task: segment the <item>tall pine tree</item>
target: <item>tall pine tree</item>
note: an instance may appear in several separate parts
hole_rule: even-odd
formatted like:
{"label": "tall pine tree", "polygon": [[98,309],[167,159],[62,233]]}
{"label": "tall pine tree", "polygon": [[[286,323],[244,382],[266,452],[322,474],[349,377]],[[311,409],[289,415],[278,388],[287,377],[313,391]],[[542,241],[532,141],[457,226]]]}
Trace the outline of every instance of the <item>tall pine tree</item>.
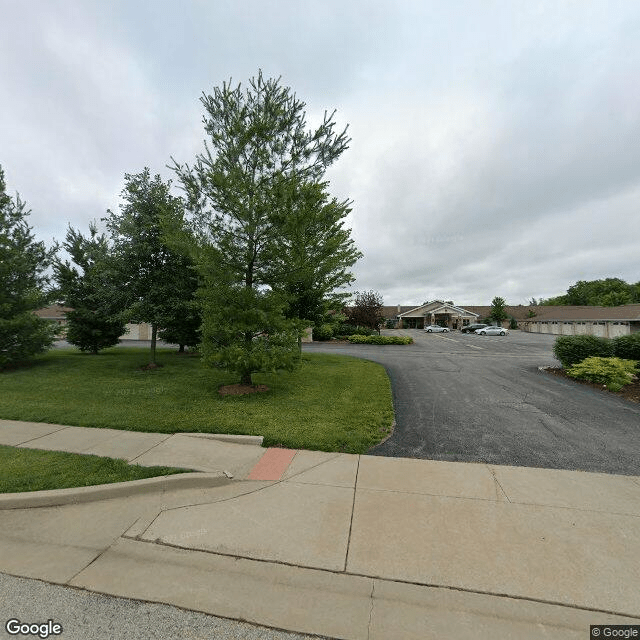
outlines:
{"label": "tall pine tree", "polygon": [[123,312],[122,295],[115,277],[116,272],[111,255],[111,248],[105,235],[98,234],[96,225],[92,222],[88,238],[69,226],[63,247],[71,257],[71,261],[56,260],[54,267],[59,293],[65,305],[72,308],[67,313],[67,341],[81,349],[96,354],[102,349],[116,345],[126,329]]}
{"label": "tall pine tree", "polygon": [[22,361],[49,348],[53,342],[55,334],[55,325],[38,317],[33,312],[49,302],[49,279],[46,273],[57,247],[47,250],[43,242],[37,242],[26,220],[30,212],[17,194],[15,200],[7,194],[3,171],[0,166],[0,368]]}

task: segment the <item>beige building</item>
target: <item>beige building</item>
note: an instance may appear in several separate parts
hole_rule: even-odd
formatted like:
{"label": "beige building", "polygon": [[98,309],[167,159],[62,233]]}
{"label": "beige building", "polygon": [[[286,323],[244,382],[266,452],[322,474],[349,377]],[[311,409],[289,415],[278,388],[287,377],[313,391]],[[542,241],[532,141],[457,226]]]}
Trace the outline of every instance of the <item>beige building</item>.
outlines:
{"label": "beige building", "polygon": [[[56,322],[59,327],[62,333],[67,323],[66,316],[66,312],[71,311],[71,308],[66,307],[59,305],[53,305],[34,311],[38,317]],[[126,325],[126,333],[119,340],[151,340],[151,325],[145,323],[135,324],[131,323]]]}
{"label": "beige building", "polygon": [[545,306],[539,307],[535,317],[527,318],[519,322],[519,327],[525,331],[558,335],[591,335],[610,338],[633,333],[640,331],[640,303],[613,307],[587,306]]}
{"label": "beige building", "polygon": [[[501,324],[508,328],[511,316],[515,319],[519,329],[530,332],[545,333],[557,335],[592,335],[611,338],[640,331],[640,303],[613,307],[585,306],[532,306],[526,305],[506,306],[505,311],[509,318]],[[450,302],[434,301],[417,307],[405,306],[387,306],[382,309],[384,317],[394,322],[398,328],[424,328],[425,324],[438,324],[453,330],[472,323],[485,322],[491,311],[491,305],[466,305],[462,307],[454,305]]]}

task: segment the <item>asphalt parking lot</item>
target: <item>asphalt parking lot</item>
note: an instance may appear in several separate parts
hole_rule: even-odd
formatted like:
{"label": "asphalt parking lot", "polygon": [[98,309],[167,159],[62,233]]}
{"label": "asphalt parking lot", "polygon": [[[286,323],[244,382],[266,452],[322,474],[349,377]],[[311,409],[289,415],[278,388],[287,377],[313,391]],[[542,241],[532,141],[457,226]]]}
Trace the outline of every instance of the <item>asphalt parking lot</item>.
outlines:
{"label": "asphalt parking lot", "polygon": [[560,366],[551,353],[556,336],[513,331],[505,337],[469,335],[456,332],[428,334],[420,330],[384,331],[391,335],[412,335],[416,344],[405,347],[315,343],[304,346],[305,350],[338,353],[366,358],[384,364],[392,382],[396,423],[393,436],[368,452],[374,455],[578,470],[634,475],[640,475],[640,406],[611,395],[539,371],[538,366]]}

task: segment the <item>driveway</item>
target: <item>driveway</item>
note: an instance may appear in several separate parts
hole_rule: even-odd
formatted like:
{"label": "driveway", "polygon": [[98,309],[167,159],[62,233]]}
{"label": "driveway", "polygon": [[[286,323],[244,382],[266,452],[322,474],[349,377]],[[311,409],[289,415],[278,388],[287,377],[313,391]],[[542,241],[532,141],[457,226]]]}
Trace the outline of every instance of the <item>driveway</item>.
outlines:
{"label": "driveway", "polygon": [[396,429],[389,439],[368,452],[373,455],[578,470],[635,475],[640,475],[640,407],[614,396],[564,380],[537,370],[542,365],[559,366],[552,353],[555,336],[514,331],[505,337],[468,335],[457,332],[429,334],[416,330],[382,332],[392,335],[411,335],[416,344],[405,347],[312,343],[304,346],[305,351],[347,354],[369,359],[384,365],[391,379],[396,419]]}

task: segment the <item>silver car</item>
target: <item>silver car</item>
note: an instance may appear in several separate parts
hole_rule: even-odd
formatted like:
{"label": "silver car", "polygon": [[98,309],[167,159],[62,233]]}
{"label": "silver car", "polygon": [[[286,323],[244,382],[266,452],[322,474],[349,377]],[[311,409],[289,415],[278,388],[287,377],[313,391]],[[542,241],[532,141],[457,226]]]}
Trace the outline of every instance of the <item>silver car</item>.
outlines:
{"label": "silver car", "polygon": [[476,330],[475,333],[479,335],[497,335],[504,336],[509,333],[508,329],[498,326],[489,326]]}
{"label": "silver car", "polygon": [[425,332],[448,332],[449,330],[448,328],[439,326],[440,325],[429,325],[424,328]]}

